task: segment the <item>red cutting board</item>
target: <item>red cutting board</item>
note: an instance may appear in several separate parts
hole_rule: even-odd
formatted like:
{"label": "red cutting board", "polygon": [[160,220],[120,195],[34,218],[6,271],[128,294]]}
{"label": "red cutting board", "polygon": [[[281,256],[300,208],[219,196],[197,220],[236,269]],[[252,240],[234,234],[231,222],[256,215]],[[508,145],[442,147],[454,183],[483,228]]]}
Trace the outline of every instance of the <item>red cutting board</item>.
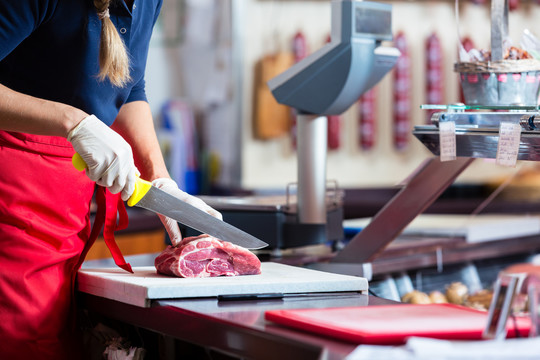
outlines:
{"label": "red cutting board", "polygon": [[[402,305],[388,305],[357,307],[314,309],[271,310],[265,312],[265,318],[270,321],[303,330],[357,343],[378,344],[404,344],[408,337],[415,336],[443,339],[477,340],[481,338],[488,316],[487,312],[450,304],[433,304],[421,305],[406,304]],[[530,328],[530,319],[526,317],[516,317],[516,323],[519,330],[519,335],[523,337],[527,336]],[[508,337],[513,337],[517,334],[514,329],[514,320],[508,319]]]}

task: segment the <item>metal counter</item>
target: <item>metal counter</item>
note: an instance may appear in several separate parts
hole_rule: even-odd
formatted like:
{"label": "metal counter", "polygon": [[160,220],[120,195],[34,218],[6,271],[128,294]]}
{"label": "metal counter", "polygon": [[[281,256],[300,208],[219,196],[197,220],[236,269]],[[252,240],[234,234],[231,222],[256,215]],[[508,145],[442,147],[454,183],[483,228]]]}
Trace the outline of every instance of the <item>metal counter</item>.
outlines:
{"label": "metal counter", "polygon": [[[81,306],[90,311],[134,326],[162,334],[166,337],[194,344],[206,348],[214,349],[234,357],[246,359],[278,359],[283,360],[322,359],[326,360],[343,359],[358,345],[284,327],[264,320],[264,311],[272,309],[312,308],[358,306],[368,306],[399,303],[371,296],[358,294],[332,294],[321,296],[304,296],[258,301],[219,301],[215,298],[155,301],[150,308],[142,308],[95,296],[79,293]],[[168,353],[165,358],[177,358],[174,353]]]}
{"label": "metal counter", "polygon": [[[383,278],[386,285],[389,276],[393,274],[395,283],[408,270],[413,282],[415,270],[434,268],[433,273],[445,279],[431,279],[424,275],[424,290],[441,284],[427,284],[436,281],[446,285],[451,281],[459,281],[464,270],[471,271],[470,267],[462,270],[463,266],[480,261],[494,261],[496,266],[477,270],[482,280],[488,284],[505,263],[503,257],[532,255],[540,251],[540,236],[518,238],[478,243],[468,243],[461,238],[428,238],[400,237],[389,246],[371,263],[374,279],[370,285],[375,293],[388,299],[354,293],[287,297],[282,300],[278,299],[253,301],[219,301],[213,298],[153,301],[148,309],[86,294],[79,293],[81,307],[102,316],[164,336],[169,342],[180,341],[226,354],[232,358],[296,360],[307,359],[344,359],[358,345],[285,327],[264,320],[264,312],[268,310],[300,308],[319,308],[400,304],[387,295],[388,291],[378,284]],[[304,256],[282,259],[284,263],[297,264],[307,260]],[[175,359],[175,346],[166,346],[169,353],[167,359]],[[452,264],[461,269],[459,275],[453,271]]]}

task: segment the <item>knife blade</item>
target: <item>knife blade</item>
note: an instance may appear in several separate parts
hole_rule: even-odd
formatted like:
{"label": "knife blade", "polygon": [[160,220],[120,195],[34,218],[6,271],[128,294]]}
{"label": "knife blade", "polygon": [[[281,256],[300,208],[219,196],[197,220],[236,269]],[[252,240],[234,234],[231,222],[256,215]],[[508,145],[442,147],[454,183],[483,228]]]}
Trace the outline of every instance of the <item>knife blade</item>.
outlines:
{"label": "knife blade", "polygon": [[[182,224],[204,233],[245,248],[250,249],[259,249],[268,246],[268,244],[257,238],[223,221],[218,219],[195,207],[153,186],[147,181],[137,177],[134,193],[127,201],[128,206],[137,206],[168,217],[173,219]],[[86,164],[80,155],[77,153],[72,157],[72,162],[76,169],[82,171],[86,168]]]}

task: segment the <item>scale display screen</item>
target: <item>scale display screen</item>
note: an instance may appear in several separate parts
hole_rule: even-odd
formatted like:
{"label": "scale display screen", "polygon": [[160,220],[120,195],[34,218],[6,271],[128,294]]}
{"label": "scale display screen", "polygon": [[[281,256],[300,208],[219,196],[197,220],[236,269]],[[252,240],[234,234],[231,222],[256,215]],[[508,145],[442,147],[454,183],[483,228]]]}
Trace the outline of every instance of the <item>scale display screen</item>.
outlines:
{"label": "scale display screen", "polygon": [[363,35],[368,34],[372,36],[386,38],[390,35],[391,37],[391,12],[389,11],[364,7],[357,6],[355,10],[355,33],[358,35]]}

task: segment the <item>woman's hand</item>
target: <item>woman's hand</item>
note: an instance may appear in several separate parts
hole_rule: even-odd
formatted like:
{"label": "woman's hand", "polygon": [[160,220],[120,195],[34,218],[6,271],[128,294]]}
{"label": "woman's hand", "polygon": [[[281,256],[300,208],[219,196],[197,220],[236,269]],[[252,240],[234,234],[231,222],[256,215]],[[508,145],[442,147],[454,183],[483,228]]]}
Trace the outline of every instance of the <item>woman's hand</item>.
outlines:
{"label": "woman's hand", "polygon": [[84,119],[74,128],[68,134],[67,140],[71,142],[76,152],[80,155],[87,165],[86,173],[91,180],[96,182],[100,186],[106,187],[113,193],[122,192],[121,196],[124,201],[128,199],[134,192],[136,176],[140,174],[135,166],[131,146],[117,133],[101,121],[95,115],[90,115]]}

